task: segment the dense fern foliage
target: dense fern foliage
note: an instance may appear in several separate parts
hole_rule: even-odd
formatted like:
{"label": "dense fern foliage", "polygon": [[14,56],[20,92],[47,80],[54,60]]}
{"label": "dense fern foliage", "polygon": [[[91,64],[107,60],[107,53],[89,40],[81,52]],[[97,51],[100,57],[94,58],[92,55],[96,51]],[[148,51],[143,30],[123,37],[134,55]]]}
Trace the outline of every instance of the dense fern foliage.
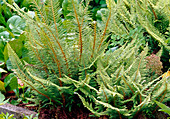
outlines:
{"label": "dense fern foliage", "polygon": [[108,5],[110,1],[112,4],[112,12],[111,21],[112,23],[109,28],[111,32],[112,32],[117,35],[129,34],[130,31],[142,25],[143,28],[156,40],[160,43],[165,46],[169,49],[169,46],[167,46],[169,35],[169,16],[169,8],[170,2],[167,0],[149,0],[151,1],[145,0],[136,1],[134,0],[124,0],[115,2],[114,0],[105,0],[109,2],[107,2]]}
{"label": "dense fern foliage", "polygon": [[[28,55],[30,58],[30,62],[22,62],[15,56],[13,54],[9,45],[8,44],[9,56],[14,67],[17,68],[17,73],[21,79],[26,79],[24,81],[38,92],[49,99],[60,101],[63,99],[63,103],[65,103],[65,97],[63,91],[73,94],[73,92],[68,91],[69,89],[58,79],[66,75],[77,80],[83,80],[86,76],[92,70],[84,70],[84,68],[90,66],[91,62],[95,62],[96,58],[100,54],[104,52],[105,44],[101,44],[105,37],[107,25],[103,28],[105,32],[96,28],[93,29],[87,26],[91,23],[96,27],[96,23],[91,20],[87,13],[87,8],[90,1],[86,1],[86,5],[79,4],[77,0],[77,2],[69,1],[73,6],[68,6],[67,10],[74,11],[67,15],[73,19],[71,20],[69,19],[62,22],[60,15],[58,12],[60,8],[58,1],[49,0],[45,3],[48,8],[45,7],[38,2],[40,1],[34,1],[35,6],[37,9],[37,13],[34,19],[30,15],[19,9],[14,2],[14,6],[8,5],[18,12],[19,15],[26,19],[27,23],[27,31],[24,33],[27,37],[26,47],[28,50]],[[64,89],[57,89],[57,94],[52,85],[47,91],[45,84],[41,83],[40,79],[44,79],[47,83],[51,82],[58,86],[58,88],[62,87]],[[58,94],[62,95],[62,99],[59,98]],[[35,86],[37,81],[38,81],[38,86]],[[47,12],[51,10],[53,12]],[[39,80],[35,78],[40,78]],[[54,92],[56,93],[54,96]]]}
{"label": "dense fern foliage", "polygon": [[[134,44],[135,40],[126,47],[122,47],[112,53],[108,55],[104,54],[100,56],[100,57],[97,61],[97,69],[95,73],[96,77],[94,78],[85,79],[83,83],[80,81],[76,81],[67,77],[67,79],[63,78],[62,81],[72,83],[91,99],[95,102],[95,107],[93,108],[91,104],[87,102],[82,96],[83,95],[78,94],[84,105],[86,107],[97,116],[104,115],[108,115],[113,118],[123,118],[127,117],[130,118],[134,118],[140,111],[145,110],[150,106],[155,107],[153,100],[158,100],[160,101],[167,100],[169,95],[168,83],[168,79],[165,78],[161,79],[159,77],[153,80],[149,77],[147,77],[148,71],[146,68],[146,62],[145,58],[147,53],[147,47],[143,52],[139,54],[137,53],[138,46]],[[90,82],[93,82],[94,79],[97,83],[100,88],[91,87]],[[85,90],[88,86],[91,90]],[[95,74],[91,74],[92,77]]]}
{"label": "dense fern foliage", "polygon": [[[136,18],[142,23],[142,14],[139,9],[143,9],[136,6],[140,4],[133,1],[136,8],[130,12],[137,12],[137,14],[130,14],[127,10],[125,15],[130,15],[131,17],[123,15],[123,9],[118,9],[123,5],[128,8],[129,6],[128,1],[117,1],[117,3],[113,0],[107,1],[108,11],[100,23],[92,20],[88,12],[88,5],[90,1],[86,1],[82,3],[72,0],[68,0],[72,5],[67,7],[68,10],[74,12],[69,12],[68,16],[63,22],[61,19],[61,15],[59,11],[60,7],[58,0],[46,0],[46,2],[42,4],[39,0],[33,0],[36,10],[34,19],[29,14],[18,8],[18,7],[14,2],[12,7],[9,3],[5,3],[26,20],[27,24],[25,34],[26,38],[26,42],[25,46],[28,51],[29,61],[20,60],[9,44],[7,46],[9,58],[17,75],[24,83],[32,88],[36,93],[36,97],[44,101],[44,102],[49,100],[53,102],[57,105],[68,106],[73,102],[76,103],[80,101],[76,99],[77,95],[78,95],[84,106],[88,108],[95,116],[108,115],[112,118],[120,118],[124,117],[133,118],[141,111],[149,106],[154,107],[153,99],[161,102],[168,99],[169,93],[169,79],[165,77],[164,78],[158,77],[156,79],[152,79],[148,76],[149,71],[146,67],[146,58],[148,51],[147,45],[140,52],[141,41],[145,39],[139,39],[139,37],[132,37],[130,43],[126,44],[114,51],[106,51],[108,43],[104,42],[113,30],[115,34],[122,34],[136,27]],[[166,48],[170,47],[157,35],[152,31],[150,26],[146,26],[147,22],[143,23],[146,27],[146,30]],[[117,15],[119,16],[118,20],[114,20]],[[93,28],[88,25],[93,23]],[[137,17],[133,15],[141,16],[141,19]],[[116,31],[120,33],[115,33]]]}

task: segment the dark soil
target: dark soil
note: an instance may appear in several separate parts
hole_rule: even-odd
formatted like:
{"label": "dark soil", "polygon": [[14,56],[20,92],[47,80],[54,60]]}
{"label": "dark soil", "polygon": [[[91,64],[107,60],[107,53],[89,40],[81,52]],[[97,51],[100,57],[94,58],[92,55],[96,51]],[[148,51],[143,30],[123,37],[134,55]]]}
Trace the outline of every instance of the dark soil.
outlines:
{"label": "dark soil", "polygon": [[44,108],[42,108],[38,111],[40,112],[39,117],[39,119],[109,119],[109,117],[107,116],[103,116],[99,118],[93,116],[92,118],[90,115],[94,115],[87,110],[86,109],[77,107],[73,108],[71,112],[70,112],[66,109],[61,107],[57,107],[57,108],[50,109]]}

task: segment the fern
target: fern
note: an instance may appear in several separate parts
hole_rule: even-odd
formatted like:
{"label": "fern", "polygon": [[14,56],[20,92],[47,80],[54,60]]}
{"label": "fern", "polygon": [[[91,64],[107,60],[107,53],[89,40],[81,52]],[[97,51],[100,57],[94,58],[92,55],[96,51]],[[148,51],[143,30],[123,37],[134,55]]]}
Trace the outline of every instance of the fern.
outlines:
{"label": "fern", "polygon": [[[95,79],[98,84],[100,88],[99,89],[93,88],[91,86],[92,91],[95,91],[97,97],[94,97],[91,92],[85,93],[82,91],[84,94],[93,99],[95,104],[95,108],[97,112],[106,114],[111,116],[112,117],[114,112],[114,117],[112,118],[120,118],[124,117],[133,118],[141,111],[151,105],[154,107],[154,105],[152,105],[152,101],[156,99],[157,100],[163,101],[166,94],[166,98],[169,95],[167,87],[169,85],[166,78],[160,79],[160,77],[150,82],[146,80],[150,79],[145,76],[147,75],[141,75],[143,74],[147,74],[148,70],[142,70],[146,68],[146,63],[147,63],[145,59],[147,54],[147,48],[140,54],[135,50],[134,49],[136,48],[133,43],[132,43],[122,49],[120,47],[119,49],[109,55],[108,56],[104,54],[100,56],[100,59],[96,61],[98,64],[97,68],[96,73],[97,78]],[[134,52],[130,54],[134,57],[129,56],[125,57],[124,54],[129,53],[129,50]],[[133,58],[133,62],[128,62],[128,57],[129,58]],[[117,56],[117,58],[110,58],[110,55],[113,56]],[[113,68],[113,70],[111,66],[118,66],[117,68]],[[132,102],[131,107],[126,106]],[[87,104],[86,106],[90,111],[92,107],[87,107]],[[77,84],[81,85],[81,82],[76,82]],[[114,62],[114,65],[110,64]],[[80,99],[85,103],[84,100]],[[124,62],[121,62],[122,59]],[[127,61],[128,63],[124,63]],[[127,69],[126,65],[128,65]],[[130,71],[131,73],[128,72]],[[71,80],[73,79],[68,79]]]}
{"label": "fern", "polygon": [[[113,0],[107,0],[108,9],[105,17],[102,18],[103,25],[95,22],[91,19],[87,10],[89,2],[87,0],[85,5],[78,3],[78,0],[68,0],[69,4],[73,5],[68,7],[69,12],[67,15],[66,20],[62,21],[58,12],[60,8],[59,1],[57,0],[48,0],[43,4],[41,5],[39,0],[32,0],[36,9],[35,18],[31,18],[28,13],[25,12],[14,3],[13,6],[7,3],[5,3],[26,20],[27,28],[24,34],[26,37],[26,42],[25,46],[28,50],[28,55],[31,62],[21,61],[8,43],[7,47],[9,58],[17,75],[22,81],[33,89],[39,98],[43,99],[43,102],[50,100],[58,105],[67,106],[73,102],[77,103],[76,94],[78,95],[84,106],[97,116],[106,115],[116,118],[128,117],[132,118],[136,116],[136,115],[150,104],[152,100],[157,100],[162,101],[169,96],[168,89],[169,85],[168,83],[169,79],[164,78],[151,80],[147,75],[150,71],[146,69],[146,58],[148,51],[147,45],[141,53],[139,49],[141,45],[138,35],[131,36],[132,41],[124,44],[124,45],[113,52],[106,53],[106,50],[109,43],[104,42],[108,37],[110,32],[120,35],[126,33],[133,29],[142,22],[138,16],[141,12],[137,11],[139,9],[143,10],[143,7],[137,8],[138,2],[126,0],[116,2]],[[156,35],[149,23],[149,25],[144,28],[164,46],[167,47],[167,44]],[[94,24],[94,29],[88,26],[90,24]],[[144,1],[140,1],[142,6],[144,5]],[[133,105],[128,106],[129,102]],[[132,7],[129,5],[133,2]],[[116,27],[120,30],[115,30]],[[128,10],[130,7],[131,11]]]}
{"label": "fern", "polygon": [[[169,13],[168,7],[170,3],[169,2],[168,0],[163,0],[165,1],[159,0],[155,2],[153,0],[149,1],[145,0],[138,1],[132,0],[125,0],[119,1],[116,3],[115,4],[114,0],[112,0],[112,4],[114,2],[114,3],[111,10],[114,15],[111,16],[111,25],[109,25],[109,31],[114,33],[115,34],[124,38],[125,38],[126,34],[129,35],[132,30],[140,26],[142,26],[142,32],[145,33],[145,31],[154,38],[154,40],[158,41],[161,45],[165,47],[169,50],[169,46],[167,42],[166,44],[166,39],[169,38],[169,34],[168,36],[164,33],[166,32],[167,33],[170,31],[168,30],[170,22],[168,17]],[[107,6],[109,6],[109,2],[107,2]],[[131,36],[133,40],[133,38],[135,37]],[[137,39],[138,37],[140,41],[140,39],[138,36]]]}

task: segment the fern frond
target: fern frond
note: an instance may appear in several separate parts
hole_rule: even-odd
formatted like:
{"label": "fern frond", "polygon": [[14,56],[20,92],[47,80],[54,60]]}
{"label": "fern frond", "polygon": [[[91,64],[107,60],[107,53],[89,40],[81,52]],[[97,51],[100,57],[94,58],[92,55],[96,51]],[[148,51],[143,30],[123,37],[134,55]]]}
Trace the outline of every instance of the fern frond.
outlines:
{"label": "fern frond", "polygon": [[101,114],[95,111],[92,106],[92,103],[90,104],[87,102],[85,100],[82,96],[77,93],[76,94],[78,95],[82,102],[85,107],[89,110],[95,115],[99,117],[100,117]]}
{"label": "fern frond", "polygon": [[[34,90],[40,94],[44,96],[49,99],[50,99],[48,96],[41,92],[36,89],[32,84],[31,78],[30,80],[28,77],[24,72],[25,70],[24,66],[19,58],[10,46],[11,45],[7,44],[8,54],[10,59],[13,63],[11,64],[13,64],[13,68],[17,69],[15,70],[17,74],[22,81],[28,85]],[[28,80],[23,80],[26,78]]]}

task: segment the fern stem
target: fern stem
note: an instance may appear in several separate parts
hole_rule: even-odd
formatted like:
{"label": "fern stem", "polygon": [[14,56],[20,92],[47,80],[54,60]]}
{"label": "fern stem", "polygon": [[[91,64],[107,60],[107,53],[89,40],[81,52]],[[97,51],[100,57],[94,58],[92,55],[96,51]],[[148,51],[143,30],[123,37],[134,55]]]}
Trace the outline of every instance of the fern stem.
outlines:
{"label": "fern stem", "polygon": [[93,48],[91,57],[93,57],[94,52],[95,48],[96,36],[96,26],[97,22],[95,20],[94,25],[94,35]]}
{"label": "fern stem", "polygon": [[134,81],[136,81],[139,70],[141,62],[144,56],[144,52],[145,54],[144,50],[142,54],[141,53],[141,58],[139,62],[137,71],[135,77]]}
{"label": "fern stem", "polygon": [[[27,82],[23,80],[21,81],[23,81],[28,85],[34,90],[38,93],[44,96],[48,99],[51,100],[49,99],[51,98],[46,95],[42,93],[36,89],[31,85]],[[25,74],[21,69],[18,64],[16,60],[12,60],[15,62],[16,62],[16,64],[18,68],[22,74],[27,80],[31,81]],[[56,102],[54,100],[51,101]]]}
{"label": "fern stem", "polygon": [[124,81],[128,86],[133,93],[134,93],[133,89],[131,87],[126,81],[123,75],[122,77]]}
{"label": "fern stem", "polygon": [[[55,60],[51,55],[52,60],[58,64],[57,65],[59,72],[59,76],[61,79],[61,75],[60,64],[58,60],[57,61],[57,62]],[[61,80],[58,79],[61,87],[62,87],[62,83]],[[55,74],[56,74],[56,73],[55,72]]]}
{"label": "fern stem", "polygon": [[[159,102],[162,103],[163,99],[165,98],[166,92],[165,93],[162,98]],[[152,112],[152,114],[156,112],[156,111],[159,106],[156,106],[155,110]]]}
{"label": "fern stem", "polygon": [[[45,25],[44,25],[50,32],[57,43],[62,53],[65,60],[68,72],[69,72],[68,64],[66,56],[61,46],[61,45],[52,32],[47,26],[45,20],[41,11],[38,5],[35,0],[34,0],[34,4],[35,3],[37,7],[39,12],[40,12],[42,18]],[[56,23],[55,24],[55,28],[56,30],[58,39],[59,39],[58,32],[58,30],[56,28],[57,28]],[[56,22],[55,18],[53,15],[54,19],[53,17],[54,21],[54,22]],[[53,5],[52,4],[52,9],[53,9]],[[39,26],[38,23],[37,26]],[[53,12],[53,14],[54,14],[54,13]],[[41,27],[40,26],[40,28],[41,28]],[[45,33],[45,32],[44,31],[44,33]],[[49,41],[50,41],[50,40],[49,39]],[[52,11],[53,11],[53,10],[52,10]]]}
{"label": "fern stem", "polygon": [[80,51],[80,59],[81,61],[82,53],[83,44],[82,41],[82,31],[81,26],[79,22],[78,16],[76,10],[74,3],[74,1],[72,0],[72,4],[74,9],[75,16],[78,24],[79,32],[79,37]]}
{"label": "fern stem", "polygon": [[39,11],[41,16],[44,23],[46,23],[43,15],[36,1],[34,0],[33,1],[38,9],[38,11]]}
{"label": "fern stem", "polygon": [[119,115],[119,118],[122,119],[121,115],[119,111],[117,111]]}
{"label": "fern stem", "polygon": [[154,10],[153,6],[151,4],[149,0],[148,2],[154,15],[156,21],[158,18],[155,11]]}
{"label": "fern stem", "polygon": [[145,104],[142,104],[138,111],[136,113],[134,117],[135,118],[143,106]]}
{"label": "fern stem", "polygon": [[104,38],[104,37],[106,33],[107,28],[111,17],[111,10],[110,8],[109,16],[107,20],[106,24],[102,37],[99,45],[97,49],[98,49],[98,52],[103,42]]}
{"label": "fern stem", "polygon": [[124,100],[126,95],[124,90],[122,89],[123,94],[124,98]]}
{"label": "fern stem", "polygon": [[[46,36],[48,40],[47,40],[46,44],[44,42],[45,47],[47,45],[52,51],[53,53],[53,55],[50,56],[53,56],[54,55],[55,59],[54,62],[58,63],[57,64],[58,69],[59,71],[59,75],[61,78],[61,71],[60,64],[54,49],[50,40],[50,39],[44,30],[41,31],[45,34],[45,38]],[[36,25],[40,28],[41,28],[38,24]],[[38,29],[37,32],[39,33]],[[36,29],[36,28],[35,27],[35,29]],[[49,42],[48,43],[48,41],[49,41]],[[49,45],[49,43],[50,43],[50,44]],[[50,52],[50,54],[51,54],[51,53]],[[52,59],[53,59],[54,58],[52,58]]]}
{"label": "fern stem", "polygon": [[142,102],[142,97],[140,93],[139,97],[140,95],[140,105]]}
{"label": "fern stem", "polygon": [[105,96],[107,102],[108,102],[108,98],[103,88],[103,92]]}
{"label": "fern stem", "polygon": [[[48,77],[48,72],[46,68],[47,68],[47,65],[45,65],[41,58],[38,56],[39,53],[37,49],[36,48],[36,52],[34,49],[32,45],[31,46],[31,47],[34,53],[37,58],[41,63],[44,67],[43,68],[47,75]],[[33,40],[35,40],[32,35],[31,36]],[[28,39],[29,37],[27,33]],[[31,44],[30,40],[29,41]],[[34,44],[34,46],[35,46],[35,45]]]}
{"label": "fern stem", "polygon": [[[63,50],[60,43],[59,44],[59,39],[58,30],[55,17],[53,5],[53,1],[51,0],[51,4],[53,16],[53,20],[54,20],[55,27],[57,38],[56,40],[58,45],[59,45],[60,48],[66,62],[66,65],[69,73],[69,67],[68,64],[67,59]],[[53,36],[54,38],[56,37],[54,36]],[[58,39],[58,40],[57,41],[57,39]],[[70,75],[71,74],[69,74],[69,75]]]}
{"label": "fern stem", "polygon": [[[85,8],[83,15],[82,22],[81,23],[81,27],[82,29],[84,19],[84,15],[86,12],[88,8],[88,6],[90,2],[91,1],[89,1]],[[82,1],[83,1],[84,0],[82,0]],[[82,2],[81,3],[82,5]]]}
{"label": "fern stem", "polygon": [[[63,101],[63,107],[65,107],[65,97],[63,93],[61,94]],[[58,78],[60,86],[62,87],[63,85],[61,80],[59,79]],[[59,76],[61,79],[61,71],[59,71]],[[57,64],[58,68],[59,70],[60,68],[60,64]],[[52,70],[55,75],[57,75],[53,69]],[[54,58],[51,59],[55,62]],[[58,61],[58,63],[59,63],[59,62]]]}

